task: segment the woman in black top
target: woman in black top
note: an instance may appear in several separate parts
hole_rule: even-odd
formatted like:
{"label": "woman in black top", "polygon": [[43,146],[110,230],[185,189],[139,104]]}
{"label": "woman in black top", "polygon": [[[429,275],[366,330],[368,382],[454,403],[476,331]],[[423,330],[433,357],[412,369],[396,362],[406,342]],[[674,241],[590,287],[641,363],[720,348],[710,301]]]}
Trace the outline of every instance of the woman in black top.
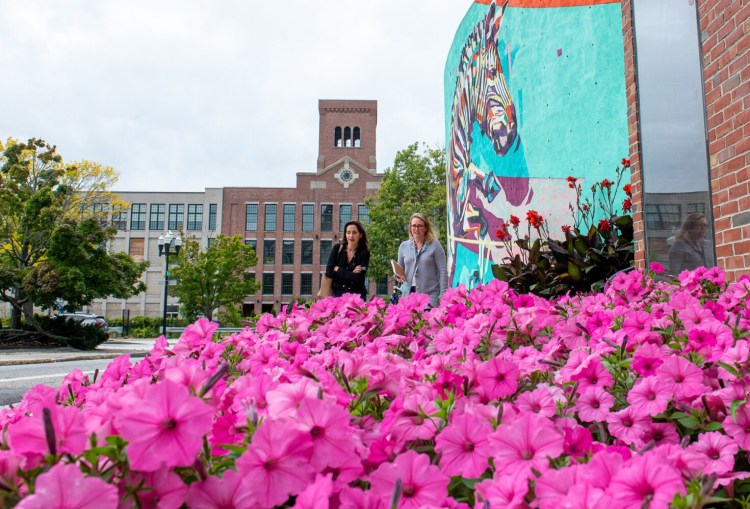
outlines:
{"label": "woman in black top", "polygon": [[366,301],[367,291],[365,286],[366,274],[369,263],[370,254],[368,249],[366,233],[363,226],[357,221],[351,221],[345,224],[343,241],[331,251],[326,268],[326,275],[332,278],[332,290],[334,296],[339,297],[346,293],[358,294]]}

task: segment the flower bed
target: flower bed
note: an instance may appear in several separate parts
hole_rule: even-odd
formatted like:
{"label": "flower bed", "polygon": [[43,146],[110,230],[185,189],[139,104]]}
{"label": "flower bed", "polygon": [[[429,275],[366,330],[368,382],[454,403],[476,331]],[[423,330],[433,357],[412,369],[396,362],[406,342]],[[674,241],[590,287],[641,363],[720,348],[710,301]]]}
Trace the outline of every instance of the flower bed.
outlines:
{"label": "flower bed", "polygon": [[356,296],[323,299],[308,309],[293,309],[277,317],[263,314],[254,328],[212,341],[216,325],[203,319],[190,326],[171,350],[161,337],[147,357],[133,364],[126,355],[114,360],[101,375],[90,378],[74,370],[57,389],[37,385],[17,406],[0,412],[0,507],[43,508],[189,507],[408,508],[509,507],[570,508],[696,508],[723,498],[747,508],[750,437],[748,313],[750,277],[726,286],[718,269],[682,273],[679,285],[655,281],[651,275],[636,271],[616,276],[604,293],[551,300],[515,294],[500,280],[468,293],[462,288],[449,290],[439,307],[422,313],[428,297],[414,294],[388,307],[381,299],[365,304]]}

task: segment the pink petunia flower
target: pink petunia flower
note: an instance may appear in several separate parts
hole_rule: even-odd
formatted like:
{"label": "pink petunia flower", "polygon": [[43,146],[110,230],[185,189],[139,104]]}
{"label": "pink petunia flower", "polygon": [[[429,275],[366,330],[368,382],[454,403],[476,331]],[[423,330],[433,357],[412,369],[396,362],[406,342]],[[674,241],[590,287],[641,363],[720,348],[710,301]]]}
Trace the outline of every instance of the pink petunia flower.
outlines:
{"label": "pink petunia flower", "polygon": [[470,414],[452,416],[451,423],[442,430],[435,440],[435,450],[441,454],[440,465],[444,473],[450,476],[460,476],[468,478],[479,478],[489,466],[490,449],[488,437],[493,430],[487,421]]}
{"label": "pink petunia flower", "polygon": [[265,420],[253,434],[252,442],[245,453],[236,462],[238,470],[249,484],[251,492],[259,504],[264,507],[270,507],[284,503],[290,495],[296,495],[304,489],[312,478],[313,471],[309,463],[312,455],[313,447],[309,435],[292,428],[279,421]]}
{"label": "pink petunia flower", "polygon": [[657,377],[661,385],[667,390],[672,393],[677,400],[689,399],[709,391],[709,389],[703,383],[703,373],[699,368],[684,357],[673,355],[664,361],[662,365],[657,368]]}
{"label": "pink petunia flower", "polygon": [[393,493],[396,481],[400,479],[402,484],[400,500],[398,505],[399,509],[418,509],[425,506],[433,506],[440,507],[446,498],[449,479],[438,467],[430,464],[430,458],[426,455],[410,450],[396,457],[393,463],[383,463],[370,476],[371,490],[382,502],[387,503],[390,499]]}
{"label": "pink petunia flower", "polygon": [[50,405],[38,409],[33,415],[24,417],[8,429],[8,442],[12,451],[30,456],[39,456],[50,453],[43,416],[46,409],[49,413],[54,433],[56,454],[68,453],[74,455],[81,454],[87,445],[88,434],[85,423],[85,416],[75,407],[63,407],[55,405]]}
{"label": "pink petunia flower", "polygon": [[476,500],[475,507],[482,507],[483,503],[488,502],[490,507],[500,507],[510,509],[519,509],[528,507],[524,500],[528,492],[528,483],[524,472],[516,472],[508,475],[500,476],[496,476],[492,479],[487,479],[475,485],[475,494]]}
{"label": "pink petunia flower", "polygon": [[731,414],[726,416],[723,422],[724,429],[728,435],[734,439],[738,446],[745,450],[750,450],[750,408],[746,403],[737,408],[735,414],[737,420],[733,419]]}
{"label": "pink petunia flower", "polygon": [[635,372],[644,377],[651,376],[656,374],[656,370],[664,361],[668,355],[658,346],[651,343],[646,343],[638,346],[635,351],[633,356],[633,360],[631,367]]}
{"label": "pink petunia flower", "polygon": [[654,416],[663,412],[667,408],[672,392],[661,383],[657,377],[653,376],[652,377],[642,378],[636,381],[628,394],[627,400],[632,406],[634,411],[642,415]]}
{"label": "pink petunia flower", "polygon": [[635,456],[621,468],[611,482],[607,492],[612,498],[612,509],[625,509],[647,507],[651,509],[667,509],[672,500],[677,493],[684,493],[685,489],[681,474],[676,468],[657,458],[652,454],[647,454],[643,456]]}
{"label": "pink petunia flower", "polygon": [[575,405],[579,419],[585,422],[605,422],[614,403],[614,398],[608,391],[600,387],[590,387],[579,395]]}
{"label": "pink petunia flower", "polygon": [[232,470],[226,470],[221,477],[211,476],[204,480],[190,485],[185,501],[186,505],[192,509],[253,508],[257,506],[248,485],[244,483],[240,474]]}
{"label": "pink petunia flower", "polygon": [[564,438],[548,419],[531,413],[523,413],[510,424],[501,424],[489,438],[497,474],[502,474],[518,471],[528,472],[533,468],[540,472],[544,472],[548,467],[548,459],[560,456],[563,451]]}
{"label": "pink petunia flower", "polygon": [[570,376],[570,380],[579,382],[579,390],[584,391],[591,387],[611,387],[613,384],[613,377],[603,364],[598,355],[589,355]]}
{"label": "pink petunia flower", "polygon": [[720,476],[731,472],[734,468],[734,457],[737,453],[739,448],[736,442],[722,433],[714,432],[708,432],[700,435],[697,442],[691,444],[690,449],[699,454],[706,460],[702,470],[707,474],[715,473]]}
{"label": "pink petunia flower", "polygon": [[609,432],[617,438],[630,445],[641,445],[641,437],[651,420],[647,416],[635,411],[631,405],[617,412],[610,413],[607,419]]}
{"label": "pink petunia flower", "polygon": [[[165,467],[187,466],[193,463],[202,445],[202,438],[210,431],[213,412],[212,408],[199,398],[191,396],[187,388],[167,380],[145,387],[145,396],[135,408],[122,409],[115,417],[116,425],[122,437],[129,441],[126,451],[133,470],[152,471]],[[153,454],[155,450],[171,452],[168,454]]]}
{"label": "pink petunia flower", "polygon": [[330,505],[330,501],[333,491],[333,483],[331,473],[325,476],[318,474],[314,482],[308,485],[305,489],[296,499],[293,509],[329,509]]}
{"label": "pink petunia flower", "polygon": [[116,488],[97,477],[84,477],[78,467],[72,464],[56,464],[47,472],[40,475],[36,480],[34,494],[27,496],[15,508],[20,509],[116,509],[118,505],[118,497]]}
{"label": "pink petunia flower", "polygon": [[540,387],[532,391],[525,392],[517,397],[516,404],[520,411],[526,411],[538,414],[550,418],[554,416],[557,408],[557,406],[550,390],[546,387]]}
{"label": "pink petunia flower", "polygon": [[481,364],[477,368],[477,380],[487,400],[492,401],[509,396],[515,393],[518,387],[519,370],[513,363],[495,357]]}

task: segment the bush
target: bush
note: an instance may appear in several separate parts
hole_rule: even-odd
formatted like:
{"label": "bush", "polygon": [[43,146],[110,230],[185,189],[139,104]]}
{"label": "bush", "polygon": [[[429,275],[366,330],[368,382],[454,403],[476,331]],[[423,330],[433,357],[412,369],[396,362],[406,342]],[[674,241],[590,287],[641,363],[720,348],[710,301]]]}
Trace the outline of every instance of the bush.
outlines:
{"label": "bush", "polygon": [[[55,317],[41,316],[37,315],[35,319],[42,329],[44,331],[54,337],[54,342],[59,346],[67,346],[81,350],[92,350],[109,338],[109,335],[104,328],[98,326],[88,325],[83,325],[79,322]],[[37,330],[30,323],[26,323],[21,327],[27,331],[33,332]],[[39,338],[39,342],[50,343],[49,338]]]}

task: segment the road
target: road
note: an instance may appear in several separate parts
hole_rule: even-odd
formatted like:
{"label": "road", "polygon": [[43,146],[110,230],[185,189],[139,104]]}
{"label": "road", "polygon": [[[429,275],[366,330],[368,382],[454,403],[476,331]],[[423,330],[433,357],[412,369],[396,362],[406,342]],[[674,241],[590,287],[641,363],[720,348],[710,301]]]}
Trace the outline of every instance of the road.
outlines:
{"label": "road", "polygon": [[91,378],[97,368],[102,372],[112,359],[62,361],[61,362],[7,366],[0,366],[0,407],[19,402],[23,394],[35,385],[42,384],[57,388],[65,376],[74,369],[79,369]]}

